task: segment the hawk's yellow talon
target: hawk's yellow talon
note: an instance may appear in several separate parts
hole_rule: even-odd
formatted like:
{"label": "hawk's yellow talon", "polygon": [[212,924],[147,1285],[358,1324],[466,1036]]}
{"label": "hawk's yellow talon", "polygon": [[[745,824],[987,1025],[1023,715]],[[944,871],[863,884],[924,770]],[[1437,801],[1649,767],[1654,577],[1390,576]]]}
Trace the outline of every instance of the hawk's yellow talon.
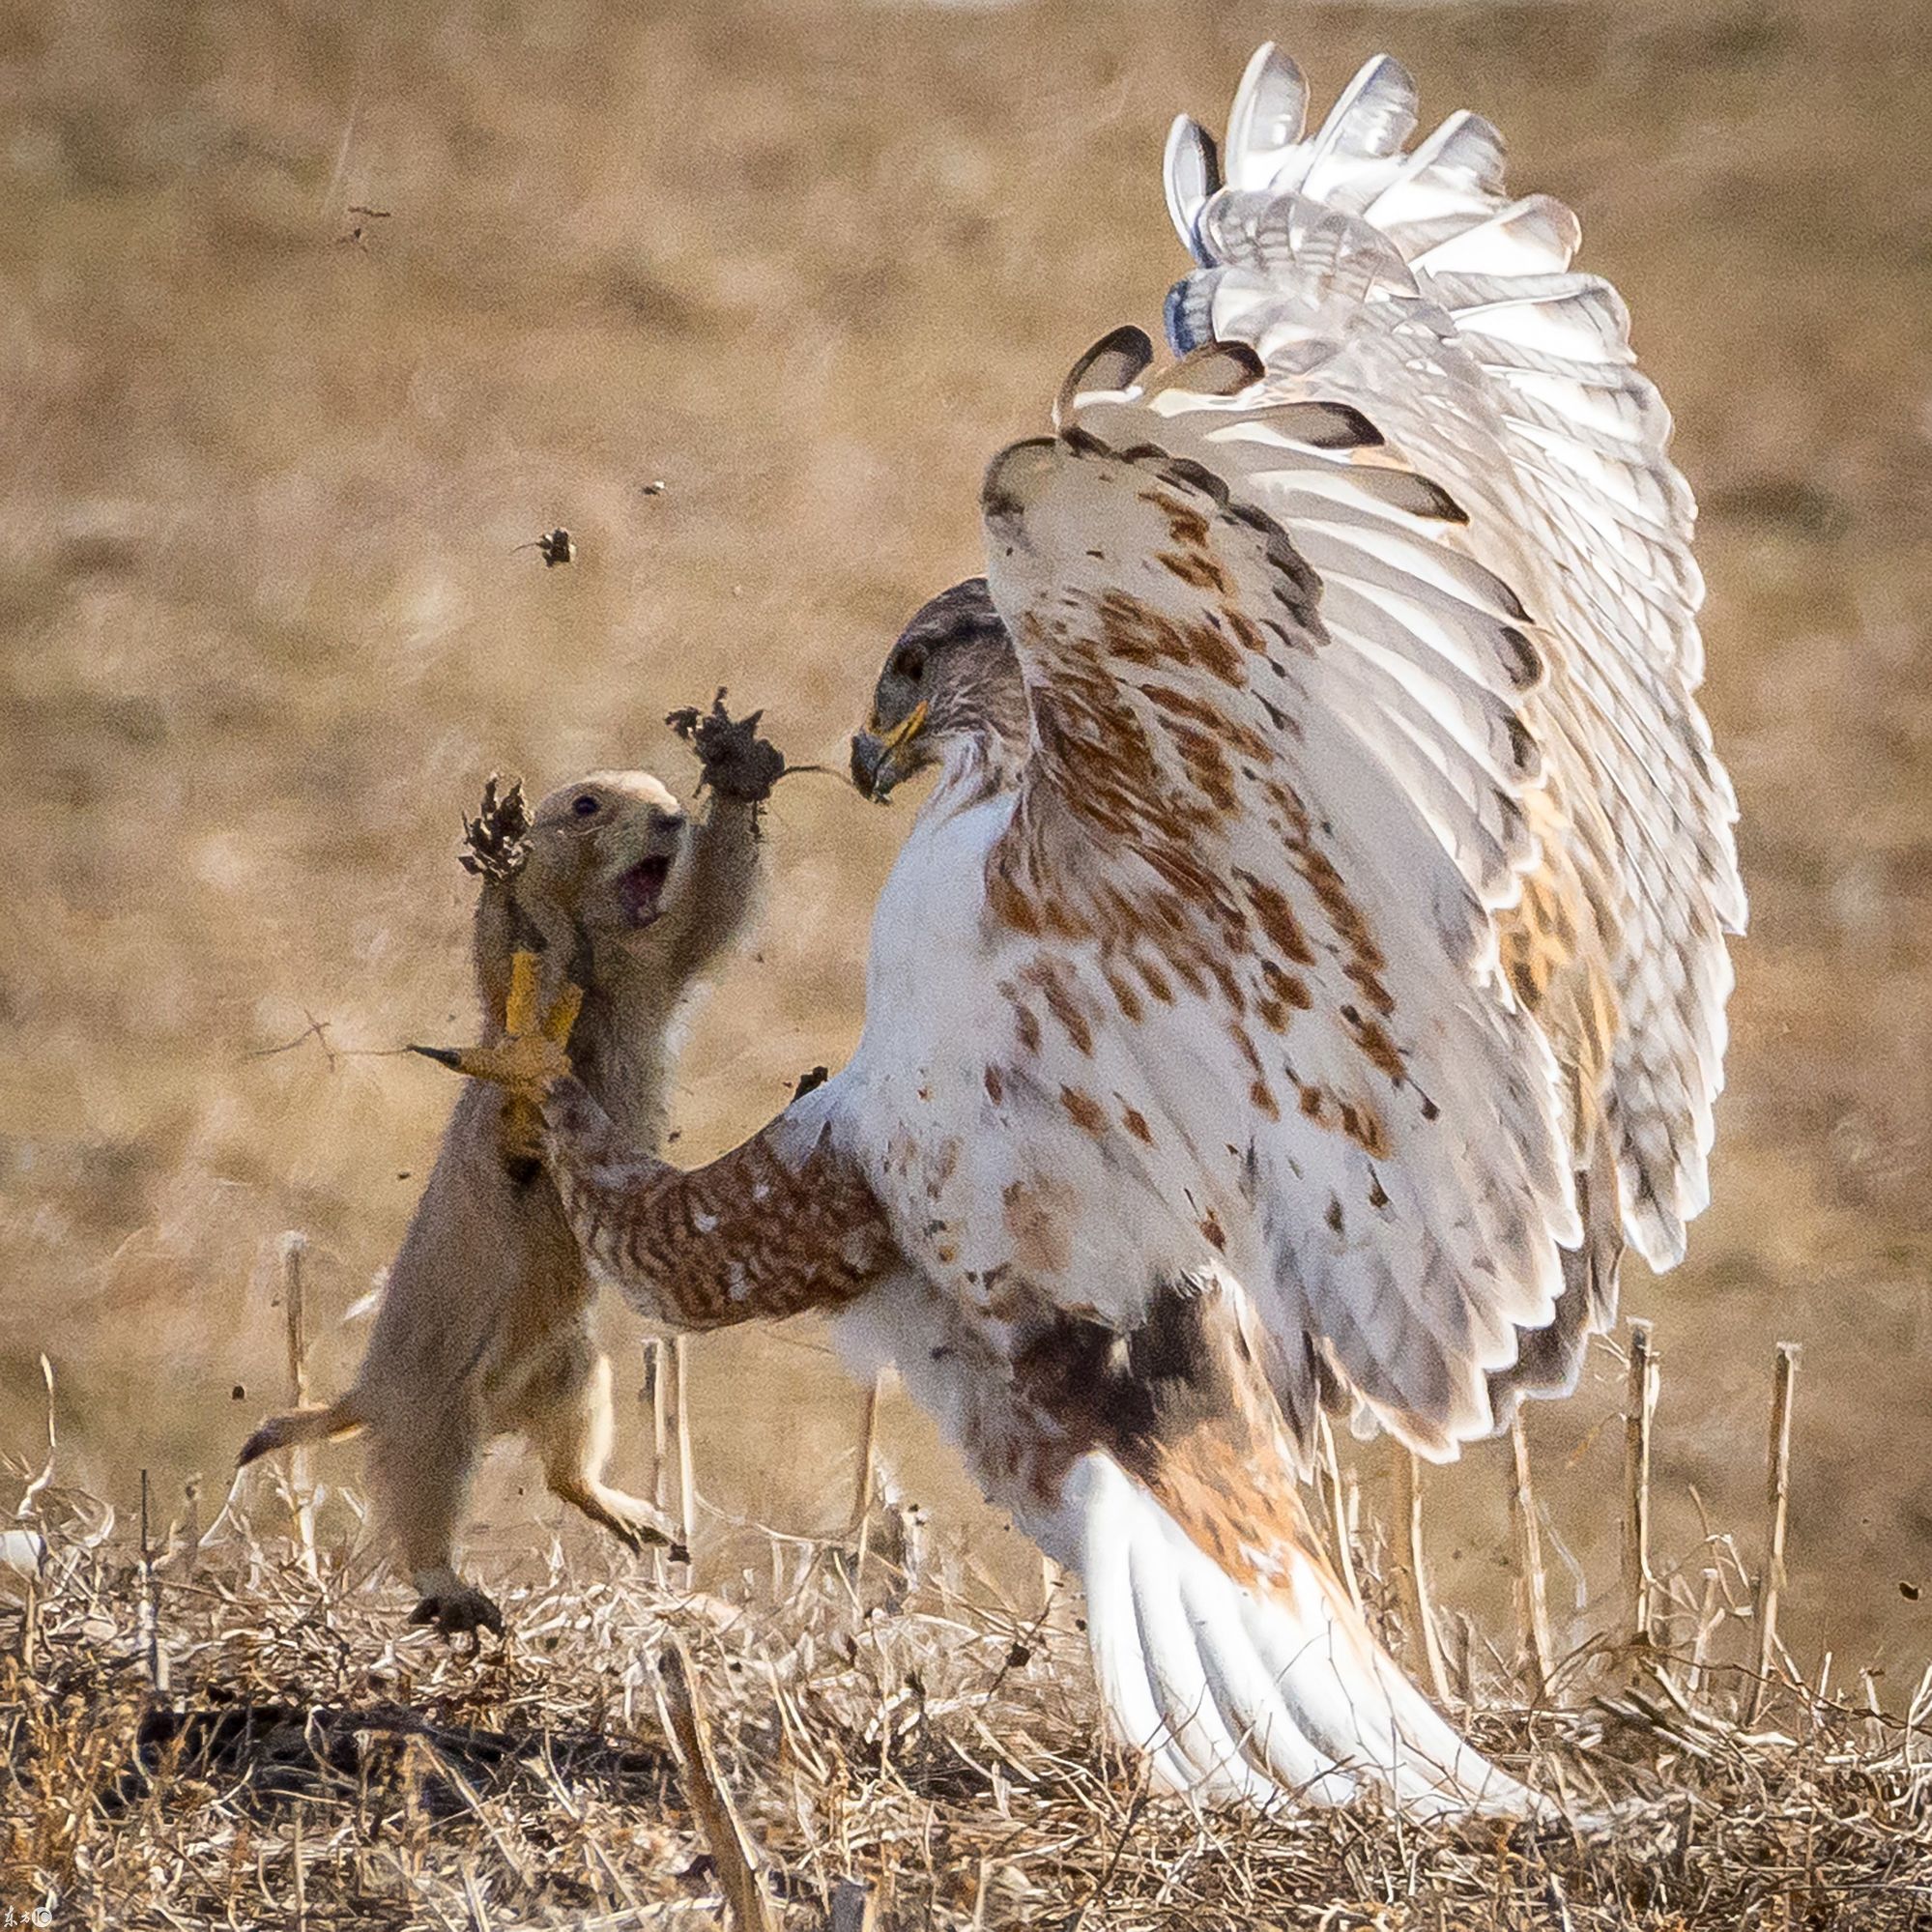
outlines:
{"label": "hawk's yellow talon", "polygon": [[541,1030],[545,1038],[560,1046],[567,1046],[574,1025],[582,1010],[585,996],[584,990],[573,982],[566,981],[554,1004],[543,1021]]}
{"label": "hawk's yellow talon", "polygon": [[569,1074],[570,1063],[561,1045],[540,1032],[506,1039],[494,1045],[450,1049],[412,1046],[411,1051],[467,1077],[495,1084],[522,1097],[540,1097],[552,1083]]}
{"label": "hawk's yellow talon", "polygon": [[537,1001],[540,963],[538,955],[529,950],[517,950],[512,954],[509,986],[505,1000],[505,1028],[512,1037],[536,1031],[540,1021]]}
{"label": "hawk's yellow talon", "polygon": [[467,1077],[504,1087],[511,1098],[512,1133],[518,1140],[534,1141],[540,1098],[553,1082],[570,1073],[566,1045],[585,999],[583,989],[567,980],[546,1015],[539,1012],[540,960],[535,953],[521,949],[512,955],[503,1038],[490,1044],[451,1049],[416,1046],[413,1051]]}

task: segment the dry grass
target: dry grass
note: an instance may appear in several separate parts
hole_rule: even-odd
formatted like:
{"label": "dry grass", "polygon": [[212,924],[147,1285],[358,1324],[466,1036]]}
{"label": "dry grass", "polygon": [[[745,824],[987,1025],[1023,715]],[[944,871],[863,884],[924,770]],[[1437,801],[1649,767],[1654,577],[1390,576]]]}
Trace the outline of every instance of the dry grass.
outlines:
{"label": "dry grass", "polygon": [[[451,861],[457,816],[494,766],[547,784],[591,763],[686,764],[655,721],[722,681],[760,703],[793,757],[836,759],[892,627],[924,593],[973,564],[975,482],[989,450],[1035,427],[1072,355],[1121,320],[1149,322],[1177,258],[1157,187],[1161,133],[1179,104],[1217,120],[1254,42],[1284,38],[1324,98],[1377,45],[1411,63],[1431,115],[1468,101],[1508,129],[1517,177],[1580,208],[1589,263],[1621,282],[1702,502],[1714,722],[1739,778],[1755,922],[1742,969],[1714,1207],[1668,1283],[1629,1283],[1669,1357],[1658,1499],[1674,1534],[1695,1533],[1689,1485],[1727,1521],[1754,1510],[1763,1362],[1782,1336],[1806,1344],[1791,1537],[1793,1626],[1808,1651],[1851,1643],[1913,1679],[1932,1634],[1932,1526],[1919,1459],[1866,1448],[1915,1437],[1931,1404],[1932,716],[1923,613],[1932,607],[1930,14],[1914,0],[1860,9],[1712,0],[1404,9],[1046,1],[984,11],[821,0],[691,7],[570,0],[521,10],[461,0],[0,0],[0,260],[11,293],[0,333],[0,747],[11,808],[0,981],[0,1447],[34,1435],[41,1350],[59,1363],[74,1474],[128,1510],[141,1465],[166,1499],[196,1470],[216,1482],[279,1368],[275,1245],[291,1226],[307,1233],[318,1389],[340,1386],[362,1334],[331,1327],[394,1250],[449,1096],[435,1071],[369,1053],[463,1024],[466,881]],[[774,817],[772,916],[695,1033],[678,1111],[685,1151],[733,1139],[854,1036],[865,919],[905,823],[825,780],[796,780]],[[825,1527],[862,1395],[787,1343],[721,1337],[693,1350],[698,1448],[715,1496],[796,1528]],[[1612,1374],[1529,1422],[1543,1485],[1558,1501],[1615,1480]],[[1485,1601],[1504,1533],[1499,1467],[1438,1485],[1464,1532],[1443,1558],[1446,1600]],[[935,1512],[998,1537],[918,1421],[894,1404],[880,1426],[897,1467]],[[1616,1524],[1567,1513],[1593,1579],[1615,1567]],[[560,521],[577,533],[577,564],[549,571],[521,544]],[[488,1514],[513,1536],[523,1516],[501,1484]]]}
{"label": "dry grass", "polygon": [[[31,1608],[0,1619],[4,1907],[54,1906],[58,1925],[447,1928],[718,1926],[738,1856],[666,1723],[673,1644],[686,1647],[720,1784],[740,1815],[774,1927],[822,1928],[836,1895],[869,1889],[882,1932],[926,1928],[1908,1928],[1932,1918],[1932,1695],[1902,1717],[1780,1680],[1748,1730],[1740,1719],[1751,1684],[1677,1606],[1678,1644],[1642,1660],[1607,1645],[1566,1661],[1562,1708],[1518,1703],[1502,1658],[1481,1667],[1473,1729],[1485,1749],[1599,1821],[1572,1831],[1421,1828],[1364,1809],[1256,1820],[1146,1798],[1130,1766],[1104,1747],[1074,1602],[1016,1613],[952,1558],[926,1562],[915,1580],[875,1555],[854,1588],[851,1546],[772,1540],[764,1572],[725,1597],[651,1588],[635,1574],[536,1555],[508,1598],[511,1636],[474,1652],[400,1627],[403,1598],[338,1555],[312,1580],[297,1544],[227,1516],[198,1551],[178,1539],[150,1574],[126,1542],[90,1540],[91,1506],[50,1490],[39,1500],[53,1554]],[[1387,1596],[1373,1541],[1361,1553],[1371,1601]]]}

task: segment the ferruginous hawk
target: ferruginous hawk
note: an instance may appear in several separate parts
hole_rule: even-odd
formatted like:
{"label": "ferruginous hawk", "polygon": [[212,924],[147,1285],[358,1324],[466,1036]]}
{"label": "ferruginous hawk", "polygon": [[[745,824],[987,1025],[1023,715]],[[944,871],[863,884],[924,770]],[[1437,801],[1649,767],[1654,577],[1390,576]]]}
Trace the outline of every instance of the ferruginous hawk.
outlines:
{"label": "ferruginous hawk", "polygon": [[1093,1654],[1111,1722],[1166,1785],[1219,1800],[1335,1802],[1370,1786],[1418,1810],[1527,1811],[1540,1801],[1461,1743],[1388,1658],[1326,1568],[1297,1494],[1320,1405],[1346,1405],[1438,1460],[1493,1428],[1522,1393],[1568,1387],[1589,1333],[1610,1319],[1623,1243],[1668,1266],[1703,1202],[1730,978],[1724,937],[1743,926],[1730,790],[1691,694],[1701,676],[1689,493],[1663,454],[1669,418],[1632,360],[1616,292],[1569,267],[1578,224],[1547,197],[1510,198],[1494,129],[1458,113],[1412,150],[1413,84],[1392,60],[1371,60],[1312,137],[1297,69],[1264,46],[1239,88],[1224,152],[1184,119],[1167,150],[1168,204],[1197,265],[1168,297],[1171,363],[1123,329],[1084,356],[1058,395],[1053,430],[999,453],[982,490],[989,573],[929,604],[888,657],[853,773],[875,794],[924,764],[939,770],[876,909],[862,1042],[848,1067],[718,1163],[685,1173],[624,1149],[540,1041],[472,1064],[544,1091],[550,1158],[591,1259],[647,1313],[694,1327],[825,1307],[943,1422],[992,1497],[1084,1583]]}

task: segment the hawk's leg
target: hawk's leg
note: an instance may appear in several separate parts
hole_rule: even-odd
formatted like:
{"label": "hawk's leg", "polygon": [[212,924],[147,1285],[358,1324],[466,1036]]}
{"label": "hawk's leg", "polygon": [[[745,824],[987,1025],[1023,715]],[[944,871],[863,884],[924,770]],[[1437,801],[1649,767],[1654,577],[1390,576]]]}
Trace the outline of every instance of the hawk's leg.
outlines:
{"label": "hawk's leg", "polygon": [[519,964],[504,1040],[469,1050],[417,1049],[453,1071],[493,1082],[542,1113],[544,1159],[591,1274],[615,1284],[638,1312],[682,1329],[706,1329],[844,1305],[902,1263],[885,1215],[860,1165],[835,1146],[828,1123],[781,1115],[738,1147],[697,1170],[682,1170],[634,1144],[572,1073],[561,1040],[574,1012],[567,997],[533,1028],[534,997],[520,978],[536,967]]}
{"label": "hawk's leg", "polygon": [[505,1145],[526,1142],[533,1154],[540,1144],[540,1102],[550,1086],[572,1071],[566,1046],[583,1002],[583,989],[567,981],[547,1012],[540,1012],[538,991],[541,963],[539,955],[523,949],[513,955],[503,1036],[499,1040],[468,1048],[454,1049],[415,1046],[410,1050],[460,1073],[504,1087],[509,1097]]}

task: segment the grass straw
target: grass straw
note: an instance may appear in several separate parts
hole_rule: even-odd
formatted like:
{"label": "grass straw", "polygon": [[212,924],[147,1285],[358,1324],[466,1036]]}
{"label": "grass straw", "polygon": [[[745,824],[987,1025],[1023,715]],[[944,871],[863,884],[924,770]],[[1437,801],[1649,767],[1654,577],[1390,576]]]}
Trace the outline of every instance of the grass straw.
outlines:
{"label": "grass straw", "polygon": [[879,1419],[885,1371],[876,1372],[867,1395],[862,1423],[855,1493],[850,1531],[854,1542],[852,1579],[855,1593],[861,1591],[877,1486],[877,1460]]}
{"label": "grass straw", "polygon": [[1343,1481],[1331,1423],[1325,1411],[1317,1411],[1318,1464],[1335,1562],[1353,1606],[1359,1612],[1364,1608],[1349,1527],[1349,1517]]}
{"label": "grass straw", "polygon": [[[649,1409],[649,1455],[647,1495],[661,1516],[668,1507],[666,1475],[669,1451],[666,1353],[666,1341],[660,1337],[646,1338],[643,1346],[644,1381],[643,1397]],[[664,1552],[653,1544],[648,1554],[648,1565],[652,1582],[661,1585],[665,1575]],[[688,1551],[688,1526],[685,1532],[685,1545]]]}
{"label": "grass straw", "polygon": [[1520,1409],[1513,1419],[1509,1433],[1511,1459],[1510,1510],[1515,1561],[1515,1594],[1519,1628],[1532,1676],[1531,1701],[1540,1702],[1547,1695],[1554,1676],[1554,1655],[1548,1616],[1546,1576],[1525,1429]]}
{"label": "grass straw", "polygon": [[138,1594],[136,1619],[137,1638],[153,1690],[158,1697],[166,1697],[171,1691],[171,1663],[161,1631],[159,1593],[152,1536],[150,1473],[145,1466],[139,1471],[139,1517]]}
{"label": "grass straw", "polygon": [[[306,1407],[309,1398],[304,1267],[307,1241],[300,1231],[290,1230],[281,1237],[280,1255],[289,1402],[292,1408]],[[321,1579],[316,1546],[312,1455],[306,1447],[298,1444],[289,1450],[288,1476],[292,1514],[303,1568],[313,1582]]]}
{"label": "grass straw", "polygon": [[1398,1447],[1395,1457],[1399,1529],[1402,1537],[1400,1569],[1405,1584],[1407,1629],[1420,1645],[1424,1685],[1438,1705],[1448,1705],[1451,1695],[1445,1658],[1431,1594],[1426,1553],[1422,1462],[1413,1451]]}
{"label": "grass straw", "polygon": [[675,1745],[688,1801],[708,1846],[736,1932],[777,1932],[777,1924],[762,1875],[762,1865],[715,1762],[690,1659],[681,1643],[675,1641],[664,1650],[658,1664],[668,1726]]}
{"label": "grass straw", "polygon": [[672,1339],[668,1357],[672,1370],[670,1395],[671,1422],[676,1444],[678,1536],[686,1552],[685,1566],[687,1584],[697,1587],[696,1543],[695,1540],[696,1491],[691,1427],[691,1400],[689,1368],[689,1338],[680,1334]]}
{"label": "grass straw", "polygon": [[1801,1350],[1796,1342],[1779,1342],[1776,1349],[1767,1473],[1768,1518],[1765,1558],[1759,1573],[1753,1608],[1758,1640],[1755,1677],[1746,1708],[1746,1721],[1754,1721],[1762,1710],[1777,1657],[1777,1623],[1780,1596],[1784,1583],[1789,1505],[1793,1391]]}
{"label": "grass straw", "polygon": [[1632,1321],[1629,1326],[1629,1372],[1626,1404],[1626,1501],[1623,1573],[1628,1604],[1628,1630],[1632,1643],[1647,1648],[1655,1643],[1657,1584],[1651,1557],[1652,1514],[1651,1474],[1653,1427],[1660,1381],[1660,1360],[1649,1321]]}

